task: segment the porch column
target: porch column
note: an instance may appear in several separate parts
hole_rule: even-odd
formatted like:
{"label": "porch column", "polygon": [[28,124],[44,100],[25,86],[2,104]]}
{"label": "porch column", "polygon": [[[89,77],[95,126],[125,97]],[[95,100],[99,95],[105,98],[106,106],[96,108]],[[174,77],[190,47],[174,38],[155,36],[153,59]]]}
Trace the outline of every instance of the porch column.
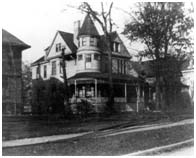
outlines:
{"label": "porch column", "polygon": [[149,86],[149,101],[151,101],[151,88]]}
{"label": "porch column", "polygon": [[96,103],[97,101],[97,79],[95,79],[95,93]]}
{"label": "porch column", "polygon": [[74,81],[75,89],[75,100],[77,104],[77,80]]}
{"label": "porch column", "polygon": [[139,112],[139,108],[140,98],[140,87],[139,83],[137,88],[136,86],[137,97],[136,110],[136,112]]}
{"label": "porch column", "polygon": [[127,83],[125,83],[125,103],[127,103]]}

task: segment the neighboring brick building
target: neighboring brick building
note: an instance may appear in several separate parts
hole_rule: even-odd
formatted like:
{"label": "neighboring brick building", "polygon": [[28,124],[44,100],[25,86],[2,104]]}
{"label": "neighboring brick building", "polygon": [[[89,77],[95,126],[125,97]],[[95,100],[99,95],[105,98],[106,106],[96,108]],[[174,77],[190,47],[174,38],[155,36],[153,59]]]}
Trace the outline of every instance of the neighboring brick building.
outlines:
{"label": "neighboring brick building", "polygon": [[22,64],[22,51],[31,47],[20,40],[16,37],[5,30],[2,30],[2,110],[3,114],[9,115],[13,115],[20,114],[22,111],[22,80],[21,66],[22,68],[21,62]]}

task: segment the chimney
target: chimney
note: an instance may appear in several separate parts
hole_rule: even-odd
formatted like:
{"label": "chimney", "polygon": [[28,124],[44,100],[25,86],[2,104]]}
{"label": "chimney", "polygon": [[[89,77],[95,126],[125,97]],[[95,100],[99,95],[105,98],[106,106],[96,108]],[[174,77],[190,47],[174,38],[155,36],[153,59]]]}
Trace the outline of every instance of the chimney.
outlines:
{"label": "chimney", "polygon": [[79,43],[78,42],[78,37],[80,26],[80,21],[78,20],[79,21],[75,21],[74,24],[74,35],[73,39],[74,37],[73,41],[74,39],[74,43],[78,48]]}

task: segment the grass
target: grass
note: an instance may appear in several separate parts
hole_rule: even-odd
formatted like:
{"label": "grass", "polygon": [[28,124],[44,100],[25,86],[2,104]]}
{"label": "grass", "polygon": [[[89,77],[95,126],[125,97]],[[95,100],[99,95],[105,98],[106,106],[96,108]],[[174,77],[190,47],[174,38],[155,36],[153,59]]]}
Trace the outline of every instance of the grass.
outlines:
{"label": "grass", "polygon": [[193,138],[194,130],[194,124],[188,125],[184,125],[161,129],[142,132],[130,133],[119,135],[107,137],[96,137],[96,135],[85,136],[78,138],[74,138],[64,141],[50,143],[35,145],[25,146],[21,147],[5,148],[4,147],[2,151],[3,155],[13,155],[17,156],[34,155],[54,155],[79,156],[95,156],[93,155],[102,156],[110,156],[117,155],[115,156],[127,154],[141,150],[143,150],[151,148],[170,144],[182,141]]}
{"label": "grass", "polygon": [[143,114],[129,113],[120,113],[122,114],[117,114],[109,116],[96,115],[88,117],[83,119],[76,117],[71,120],[66,120],[53,116],[54,117],[41,116],[43,117],[38,116],[20,117],[3,117],[2,126],[2,135],[3,141],[17,139],[34,137],[45,136],[60,134],[80,133],[81,132],[95,131],[103,129],[118,128],[140,124],[145,124],[153,122],[176,121],[181,119],[190,118],[193,116],[189,114],[179,115],[171,113],[166,114],[158,113],[147,113]]}

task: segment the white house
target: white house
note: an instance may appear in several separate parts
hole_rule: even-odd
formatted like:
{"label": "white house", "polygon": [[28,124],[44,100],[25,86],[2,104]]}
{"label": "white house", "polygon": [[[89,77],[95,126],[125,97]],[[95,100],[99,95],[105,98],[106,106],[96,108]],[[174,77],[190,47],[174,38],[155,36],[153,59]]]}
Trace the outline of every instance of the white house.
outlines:
{"label": "white house", "polygon": [[[108,55],[105,50],[106,50],[106,46],[103,40],[103,35],[99,35],[99,34],[89,14],[87,14],[81,27],[80,26],[80,22],[78,21],[74,23],[74,34],[69,33],[58,30],[50,46],[45,49],[45,55],[33,63],[32,64],[32,79],[34,80],[41,77],[43,80],[47,80],[53,77],[63,82],[63,73],[61,63],[62,58],[61,57],[62,47],[66,48],[65,49],[66,61],[66,73],[68,80],[68,84],[71,88],[71,97],[73,102],[76,102],[82,98],[86,98],[96,106],[102,106],[107,102],[108,98]],[[130,62],[131,56],[126,47],[123,43],[119,36],[117,32],[111,32],[112,46],[112,75],[114,87],[115,97],[115,102],[116,104],[120,103],[120,110],[134,109],[136,104],[137,97],[136,88],[137,78],[130,74],[131,65]]]}

